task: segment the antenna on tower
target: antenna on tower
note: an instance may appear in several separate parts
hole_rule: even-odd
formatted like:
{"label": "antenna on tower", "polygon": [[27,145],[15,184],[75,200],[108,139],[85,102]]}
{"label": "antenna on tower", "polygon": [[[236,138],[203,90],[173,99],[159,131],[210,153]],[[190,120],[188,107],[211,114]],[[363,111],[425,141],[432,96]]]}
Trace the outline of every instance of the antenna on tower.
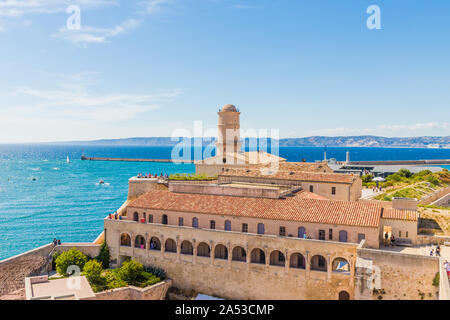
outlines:
{"label": "antenna on tower", "polygon": [[324,161],[327,161],[327,147],[325,144],[324,149]]}

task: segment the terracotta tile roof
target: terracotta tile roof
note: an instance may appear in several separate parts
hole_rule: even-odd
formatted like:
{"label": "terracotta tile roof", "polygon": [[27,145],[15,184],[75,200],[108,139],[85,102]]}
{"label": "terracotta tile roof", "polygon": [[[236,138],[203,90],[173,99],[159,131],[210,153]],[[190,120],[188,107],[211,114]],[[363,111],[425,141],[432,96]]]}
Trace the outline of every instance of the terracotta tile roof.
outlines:
{"label": "terracotta tile roof", "polygon": [[[293,171],[314,172],[318,172],[333,173],[333,170],[329,167],[327,163],[321,162],[280,162],[279,165],[279,169],[285,171]],[[271,165],[269,164],[262,164],[258,165],[248,166],[249,169],[254,168],[254,169],[264,167],[268,167]]]}
{"label": "terracotta tile roof", "polygon": [[387,219],[402,220],[413,221],[417,221],[418,219],[418,212],[411,210],[402,210],[390,208],[384,208],[382,214],[382,218]]}
{"label": "terracotta tile roof", "polygon": [[303,190],[297,193],[297,197],[299,197],[304,199],[308,199],[325,200],[329,200],[329,199],[325,197],[315,193],[310,192]]}
{"label": "terracotta tile roof", "polygon": [[302,181],[327,182],[345,183],[350,184],[354,182],[358,177],[358,176],[351,174],[325,173],[294,171],[276,170],[271,175],[271,169],[257,169],[235,168],[227,168],[218,176],[229,177],[245,177],[266,178],[287,180]]}
{"label": "terracotta tile roof", "polygon": [[381,205],[369,203],[327,200],[310,199],[299,196],[287,197],[284,199],[253,198],[199,194],[182,194],[158,190],[152,190],[141,196],[130,204],[130,208],[138,208],[184,212],[237,216],[275,220],[282,220],[332,224],[371,227],[378,227],[381,214]]}

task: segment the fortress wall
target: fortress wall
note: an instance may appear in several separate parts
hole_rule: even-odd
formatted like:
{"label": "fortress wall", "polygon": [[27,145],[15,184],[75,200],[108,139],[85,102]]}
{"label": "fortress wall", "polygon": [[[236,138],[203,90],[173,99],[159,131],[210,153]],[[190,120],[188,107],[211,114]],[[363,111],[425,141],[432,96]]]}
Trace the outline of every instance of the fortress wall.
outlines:
{"label": "fortress wall", "polygon": [[358,248],[358,257],[371,260],[373,265],[379,267],[382,293],[377,293],[373,295],[373,299],[379,299],[379,297],[386,300],[407,300],[422,299],[430,300],[438,298],[438,287],[431,285],[436,274],[439,270],[439,258],[421,255],[407,254],[374,249]]}
{"label": "fortress wall", "polygon": [[61,253],[69,250],[73,248],[75,248],[82,252],[84,254],[93,258],[97,256],[99,254],[101,245],[100,244],[88,243],[62,243],[62,244],[55,247],[55,251],[59,253]]}
{"label": "fortress wall", "polygon": [[[328,272],[312,270],[269,265],[270,253],[280,249],[286,257],[290,257],[293,253],[298,252],[306,256],[306,264],[310,265],[313,256],[318,255],[324,256],[330,267],[335,258],[343,258],[349,261],[352,270],[356,256],[356,244],[300,239],[263,235],[256,235],[231,232],[165,225],[145,224],[123,221],[105,220],[105,227],[107,231],[107,241],[111,251],[112,260],[119,266],[125,259],[132,258],[147,266],[154,266],[164,269],[168,277],[173,280],[173,286],[186,290],[193,290],[209,295],[232,299],[337,299],[340,291],[346,291],[352,299],[354,295],[354,288],[352,271],[348,274],[330,271]],[[144,249],[124,246],[120,246],[120,236],[123,232],[131,234],[133,244],[136,234],[145,235],[147,242],[151,237],[156,236],[164,242],[168,239],[176,239],[180,247],[182,241],[187,240],[194,244],[195,249],[200,242],[206,242],[211,248],[211,252],[215,252],[215,246],[222,244],[228,248],[229,259],[223,259]],[[240,246],[247,251],[247,262],[231,261],[231,255],[235,246]],[[255,248],[259,248],[265,251],[266,264],[250,263],[251,252]]]}
{"label": "fortress wall", "polygon": [[23,289],[25,285],[24,282],[25,277],[34,275],[38,275],[45,271],[47,266],[48,261],[47,258],[54,247],[53,244],[48,244],[26,252],[4,260],[0,261],[0,296],[2,296],[20,289]]}

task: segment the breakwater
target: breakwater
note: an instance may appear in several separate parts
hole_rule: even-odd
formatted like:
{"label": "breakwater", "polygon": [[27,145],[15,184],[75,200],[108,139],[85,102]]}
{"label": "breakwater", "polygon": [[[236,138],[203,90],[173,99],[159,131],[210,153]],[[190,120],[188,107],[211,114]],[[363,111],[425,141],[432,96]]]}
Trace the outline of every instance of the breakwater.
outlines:
{"label": "breakwater", "polygon": [[89,157],[83,156],[82,155],[81,160],[92,161],[110,161],[131,162],[148,162],[169,163],[194,163],[194,161],[190,160],[182,160],[162,159],[146,159],[126,158],[121,158],[101,157]]}
{"label": "breakwater", "polygon": [[401,160],[379,161],[351,161],[348,163],[342,162],[338,162],[342,164],[357,165],[450,165],[450,159],[434,159],[432,160]]}

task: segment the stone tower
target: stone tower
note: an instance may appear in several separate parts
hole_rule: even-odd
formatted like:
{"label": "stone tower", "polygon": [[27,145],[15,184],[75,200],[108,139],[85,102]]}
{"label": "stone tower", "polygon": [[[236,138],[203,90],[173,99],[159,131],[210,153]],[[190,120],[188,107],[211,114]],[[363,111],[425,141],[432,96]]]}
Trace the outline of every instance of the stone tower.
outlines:
{"label": "stone tower", "polygon": [[226,104],[218,113],[219,116],[218,121],[218,137],[216,145],[217,149],[217,155],[223,155],[226,153],[235,153],[239,152],[241,147],[240,136],[240,112],[238,112],[235,106],[230,104]]}

